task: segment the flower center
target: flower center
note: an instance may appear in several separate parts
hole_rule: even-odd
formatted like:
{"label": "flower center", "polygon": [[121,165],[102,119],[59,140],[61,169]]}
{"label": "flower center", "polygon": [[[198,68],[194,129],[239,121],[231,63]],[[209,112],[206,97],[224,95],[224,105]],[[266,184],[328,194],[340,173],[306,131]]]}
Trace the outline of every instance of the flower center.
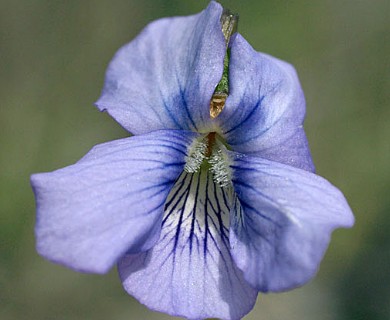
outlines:
{"label": "flower center", "polygon": [[201,170],[209,170],[213,175],[214,182],[223,187],[229,186],[231,181],[231,176],[230,161],[221,137],[215,132],[209,132],[207,135],[195,140],[189,148],[188,156],[186,158],[186,162],[184,170],[189,173],[195,173]]}
{"label": "flower center", "polygon": [[[200,138],[195,140],[189,148],[184,170],[189,173],[195,173],[201,170],[208,170],[212,173],[214,182],[222,187],[227,187],[231,185],[231,176],[230,161],[225,146],[221,137],[215,132],[211,132]],[[214,91],[210,103],[210,118],[214,119],[219,116],[223,109],[227,98],[229,94],[229,71],[230,49],[229,47],[231,38],[237,30],[238,15],[232,13],[228,10],[224,10],[220,18],[222,32],[226,43],[226,52],[223,63],[223,70],[222,77]]]}

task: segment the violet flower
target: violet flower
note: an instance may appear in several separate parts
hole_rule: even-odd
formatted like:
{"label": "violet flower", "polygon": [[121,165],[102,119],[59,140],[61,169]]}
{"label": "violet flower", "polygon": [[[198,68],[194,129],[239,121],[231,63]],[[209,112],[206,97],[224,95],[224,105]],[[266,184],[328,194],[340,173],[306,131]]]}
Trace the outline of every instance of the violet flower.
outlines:
{"label": "violet flower", "polygon": [[[38,252],[47,259],[81,272],[105,273],[117,262],[121,280],[126,291],[151,309],[191,319],[215,317],[223,319],[239,319],[251,310],[259,292],[278,292],[301,286],[314,276],[335,228],[352,226],[354,218],[341,192],[324,179],[315,174],[303,126],[305,101],[296,73],[291,65],[265,54],[254,51],[241,35],[220,24],[235,16],[221,17],[223,8],[213,0],[204,11],[194,16],[162,19],[149,24],[137,38],[119,50],[109,66],[102,95],[97,104],[99,109],[107,112],[134,136],[100,144],[74,165],[49,173],[34,174],[31,179],[37,202],[36,236]],[[216,87],[228,70],[228,94],[221,98],[216,93]]]}

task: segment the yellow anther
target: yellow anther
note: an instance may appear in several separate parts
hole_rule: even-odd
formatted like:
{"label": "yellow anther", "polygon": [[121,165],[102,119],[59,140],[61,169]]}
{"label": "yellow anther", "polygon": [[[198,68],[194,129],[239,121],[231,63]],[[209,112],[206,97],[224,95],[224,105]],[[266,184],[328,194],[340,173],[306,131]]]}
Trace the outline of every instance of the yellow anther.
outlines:
{"label": "yellow anther", "polygon": [[212,97],[212,98],[210,102],[210,117],[213,119],[215,119],[222,111],[225,105],[227,95],[222,93],[215,93]]}

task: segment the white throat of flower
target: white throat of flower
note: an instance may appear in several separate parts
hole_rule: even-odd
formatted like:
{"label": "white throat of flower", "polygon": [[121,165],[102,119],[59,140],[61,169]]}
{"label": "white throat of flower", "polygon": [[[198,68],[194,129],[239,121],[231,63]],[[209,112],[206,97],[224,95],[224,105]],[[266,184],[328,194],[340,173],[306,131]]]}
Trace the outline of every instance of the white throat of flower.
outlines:
{"label": "white throat of flower", "polygon": [[212,132],[205,136],[196,140],[190,145],[186,159],[184,170],[189,173],[195,173],[201,170],[209,170],[213,175],[214,182],[222,187],[228,187],[231,183],[231,176],[230,161],[226,152],[226,148],[218,138],[216,133]]}

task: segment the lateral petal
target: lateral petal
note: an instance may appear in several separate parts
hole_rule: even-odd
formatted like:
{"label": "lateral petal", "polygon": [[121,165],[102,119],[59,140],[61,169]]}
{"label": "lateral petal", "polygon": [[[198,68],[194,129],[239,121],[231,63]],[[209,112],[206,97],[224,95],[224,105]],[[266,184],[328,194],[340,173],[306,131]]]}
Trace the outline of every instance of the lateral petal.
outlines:
{"label": "lateral petal", "polygon": [[231,214],[230,242],[232,249],[232,254],[237,265],[244,273],[245,278],[249,283],[260,291],[265,292],[271,291],[275,292],[288,290],[302,285],[315,275],[328,245],[332,231],[339,227],[351,227],[354,222],[354,217],[344,197],[340,191],[324,179],[312,173],[279,163],[252,157],[236,156],[232,166],[233,174],[233,183],[237,198]]}
{"label": "lateral petal", "polygon": [[48,173],[34,174],[31,178],[37,205],[36,239],[38,252],[47,259],[79,271],[102,273],[107,272],[126,251],[138,252],[149,249],[159,238],[165,200],[176,179],[183,170],[187,148],[197,135],[193,133],[176,131],[162,131],[114,141],[95,146],[88,154],[74,165]]}
{"label": "lateral petal", "polygon": [[270,160],[287,164],[310,171],[315,171],[303,127],[303,122],[305,114],[305,99],[297,76],[293,67],[287,63],[263,53],[256,52],[241,35],[237,34],[231,48],[231,53],[229,69],[230,91],[225,107],[217,119],[223,136],[234,151],[264,158]]}
{"label": "lateral petal", "polygon": [[242,272],[237,268],[230,254],[229,241],[229,226],[230,192],[214,183],[211,174],[206,171],[194,174],[184,173],[179,179],[172,190],[167,200],[160,240],[151,250],[140,254],[128,254],[119,262],[119,273],[126,291],[151,309],[190,319],[218,318],[223,319],[240,319],[251,310],[256,299],[257,293],[243,278]]}
{"label": "lateral petal", "polygon": [[221,29],[220,17],[222,12],[221,5],[212,1],[206,9],[197,15],[182,17],[167,18],[155,21],[148,25],[137,38],[119,50],[109,65],[102,94],[96,104],[101,111],[106,111],[127,130],[134,134],[141,134],[155,130],[164,129],[177,129],[203,132],[210,126],[209,105],[214,90],[222,76],[224,55],[226,50],[224,38]]}

